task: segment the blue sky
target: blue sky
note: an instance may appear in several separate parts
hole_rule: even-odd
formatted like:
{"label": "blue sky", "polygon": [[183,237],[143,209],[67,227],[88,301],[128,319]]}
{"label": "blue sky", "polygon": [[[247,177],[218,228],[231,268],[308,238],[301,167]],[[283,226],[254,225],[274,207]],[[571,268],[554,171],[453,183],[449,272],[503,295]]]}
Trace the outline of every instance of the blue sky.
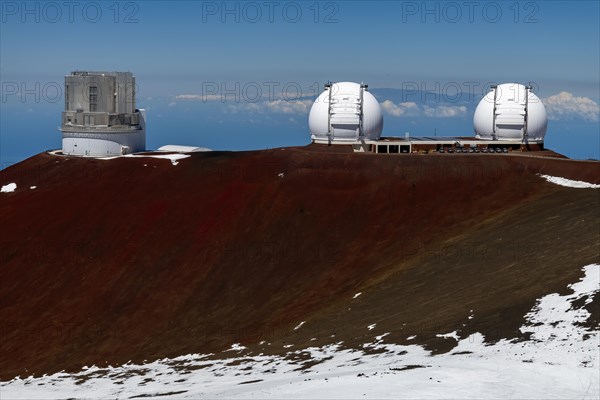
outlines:
{"label": "blue sky", "polygon": [[[307,144],[309,140],[307,118],[310,103],[326,81],[366,81],[381,103],[386,101],[384,135],[410,134],[471,135],[473,110],[491,82],[533,82],[551,117],[546,145],[573,158],[599,157],[600,48],[599,3],[547,1],[519,2],[476,1],[472,2],[400,1],[372,2],[354,1],[162,2],[158,1],[104,2],[41,2],[1,1],[0,68],[2,87],[0,134],[0,162],[5,166],[49,148],[60,148],[59,122],[63,95],[55,91],[63,85],[64,75],[76,69],[133,71],[138,81],[138,107],[148,108],[148,147],[171,143],[192,144],[232,150]],[[397,111],[408,101],[437,112],[409,114]]]}

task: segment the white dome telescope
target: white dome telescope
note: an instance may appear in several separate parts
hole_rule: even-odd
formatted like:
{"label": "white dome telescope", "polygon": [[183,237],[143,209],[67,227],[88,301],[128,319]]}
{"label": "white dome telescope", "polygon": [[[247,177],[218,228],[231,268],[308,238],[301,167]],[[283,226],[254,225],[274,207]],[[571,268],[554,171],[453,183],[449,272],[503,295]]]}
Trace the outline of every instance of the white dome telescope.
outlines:
{"label": "white dome telescope", "polygon": [[312,141],[319,143],[355,143],[362,140],[376,140],[380,138],[383,127],[383,116],[381,108],[377,100],[367,89],[368,85],[351,82],[341,82],[330,84],[326,84],[324,92],[319,95],[312,106],[309,115],[309,127]]}
{"label": "white dome telescope", "polygon": [[479,102],[474,114],[474,127],[477,138],[492,140],[521,140],[525,143],[529,140],[543,140],[547,129],[547,117],[545,108],[541,100],[531,91],[531,87],[515,83],[506,83],[497,86],[493,86],[489,93]]}

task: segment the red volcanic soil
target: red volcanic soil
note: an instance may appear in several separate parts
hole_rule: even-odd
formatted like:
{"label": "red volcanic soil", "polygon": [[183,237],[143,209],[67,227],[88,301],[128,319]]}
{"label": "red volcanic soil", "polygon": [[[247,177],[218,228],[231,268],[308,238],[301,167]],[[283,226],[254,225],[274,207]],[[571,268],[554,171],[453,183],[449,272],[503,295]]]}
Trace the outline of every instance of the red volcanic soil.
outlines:
{"label": "red volcanic soil", "polygon": [[[136,362],[191,353],[219,353],[239,341],[253,352],[284,353],[284,343],[304,346],[342,341],[348,346],[357,346],[384,332],[392,332],[386,339],[402,343],[409,335],[435,351],[448,351],[453,344],[434,335],[457,330],[462,337],[476,331],[485,332],[488,340],[519,336],[518,327],[539,296],[563,290],[581,276],[581,266],[599,261],[599,190],[564,188],[547,182],[536,174],[546,174],[600,184],[600,163],[556,158],[498,154],[386,155],[349,153],[337,147],[309,146],[261,151],[196,153],[174,165],[167,159],[130,157],[102,160],[40,154],[0,172],[0,185],[16,182],[15,193],[0,193],[0,263],[0,379],[78,369],[84,366]],[[301,330],[292,329],[305,320]],[[365,327],[377,323],[373,332]]]}

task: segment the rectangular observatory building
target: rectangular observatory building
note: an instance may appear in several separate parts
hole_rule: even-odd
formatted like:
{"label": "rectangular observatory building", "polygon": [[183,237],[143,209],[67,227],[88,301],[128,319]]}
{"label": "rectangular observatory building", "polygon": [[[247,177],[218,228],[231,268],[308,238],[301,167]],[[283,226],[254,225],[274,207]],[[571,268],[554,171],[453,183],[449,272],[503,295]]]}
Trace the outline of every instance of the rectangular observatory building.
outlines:
{"label": "rectangular observatory building", "polygon": [[131,72],[113,72],[75,71],[65,77],[65,109],[62,115],[61,131],[62,135],[62,152],[67,155],[94,156],[115,156],[144,151],[146,144],[145,110],[136,109],[135,97],[136,93],[135,78]]}

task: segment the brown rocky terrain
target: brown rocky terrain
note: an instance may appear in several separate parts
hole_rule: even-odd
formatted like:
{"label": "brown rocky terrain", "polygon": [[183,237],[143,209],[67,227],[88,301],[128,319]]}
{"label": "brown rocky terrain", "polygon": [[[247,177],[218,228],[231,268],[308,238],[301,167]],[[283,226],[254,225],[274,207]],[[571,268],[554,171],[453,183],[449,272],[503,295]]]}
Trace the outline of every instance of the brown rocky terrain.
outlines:
{"label": "brown rocky terrain", "polygon": [[[219,353],[237,342],[246,345],[250,352],[283,353],[283,344],[294,344],[294,348],[343,341],[345,346],[358,346],[387,331],[387,341],[420,343],[437,352],[449,351],[456,342],[435,335],[455,331],[462,337],[481,331],[489,341],[518,337],[523,317],[541,295],[563,291],[580,277],[583,265],[600,261],[600,194],[598,190],[565,188],[542,180],[539,173],[600,184],[600,162],[560,159],[550,152],[535,156],[495,154],[383,155],[350,153],[336,147],[313,146],[258,151],[194,153],[174,166],[170,160],[145,157],[125,157],[103,160],[40,154],[0,172],[0,184],[17,183],[14,193],[0,193],[0,355],[0,381],[19,375],[79,370],[83,365],[111,365],[196,353]],[[597,329],[600,298],[587,305]]]}

